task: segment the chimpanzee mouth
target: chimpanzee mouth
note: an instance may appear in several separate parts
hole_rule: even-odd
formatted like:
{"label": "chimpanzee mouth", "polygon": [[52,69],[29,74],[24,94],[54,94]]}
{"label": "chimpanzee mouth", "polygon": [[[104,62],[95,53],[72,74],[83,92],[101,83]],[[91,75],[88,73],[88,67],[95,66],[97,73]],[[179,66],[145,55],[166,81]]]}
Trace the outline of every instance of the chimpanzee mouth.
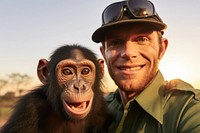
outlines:
{"label": "chimpanzee mouth", "polygon": [[72,110],[77,111],[83,111],[88,107],[89,103],[89,101],[84,101],[86,102],[74,103],[67,103],[66,101],[67,104]]}
{"label": "chimpanzee mouth", "polygon": [[64,108],[67,114],[71,117],[77,119],[81,119],[85,117],[90,112],[92,104],[93,98],[93,97],[87,101],[83,101],[79,102],[78,101],[74,102],[69,102],[65,100],[63,100],[63,102]]}

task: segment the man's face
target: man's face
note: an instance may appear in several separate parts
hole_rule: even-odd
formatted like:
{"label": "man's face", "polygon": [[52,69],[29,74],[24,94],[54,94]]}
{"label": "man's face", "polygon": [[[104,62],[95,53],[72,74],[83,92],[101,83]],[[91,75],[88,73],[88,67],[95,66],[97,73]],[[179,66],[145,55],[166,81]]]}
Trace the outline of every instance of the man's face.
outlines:
{"label": "man's face", "polygon": [[151,81],[155,76],[158,70],[159,61],[162,57],[167,47],[167,40],[162,38],[161,42],[159,38],[158,32],[154,30],[151,26],[147,25],[124,25],[111,30],[105,34],[105,47],[101,47],[101,51],[107,65],[109,73],[119,88],[127,93],[134,93],[141,92]]}

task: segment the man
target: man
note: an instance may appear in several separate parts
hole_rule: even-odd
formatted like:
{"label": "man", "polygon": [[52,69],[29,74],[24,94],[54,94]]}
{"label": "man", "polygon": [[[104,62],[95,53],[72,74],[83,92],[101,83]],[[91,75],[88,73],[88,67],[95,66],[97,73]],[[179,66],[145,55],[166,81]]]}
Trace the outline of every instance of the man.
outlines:
{"label": "man", "polygon": [[110,132],[137,133],[200,133],[200,94],[199,90],[195,90],[191,85],[181,80],[165,81],[159,69],[159,63],[166,51],[168,44],[168,40],[162,37],[167,26],[157,14],[153,4],[149,1],[145,0],[129,0],[110,4],[104,11],[102,15],[102,26],[95,31],[92,36],[93,41],[97,43],[101,42],[102,44],[100,50],[105,60],[110,75],[118,87],[117,91],[110,94],[106,99],[109,107],[116,117],[116,119],[110,128]]}

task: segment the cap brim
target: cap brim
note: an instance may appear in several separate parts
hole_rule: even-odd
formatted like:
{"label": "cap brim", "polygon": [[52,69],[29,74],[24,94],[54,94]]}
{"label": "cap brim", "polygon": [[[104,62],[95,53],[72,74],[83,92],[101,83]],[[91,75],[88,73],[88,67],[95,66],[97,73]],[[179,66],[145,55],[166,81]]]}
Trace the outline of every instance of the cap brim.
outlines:
{"label": "cap brim", "polygon": [[155,27],[157,31],[158,30],[160,31],[166,29],[167,27],[168,26],[164,23],[160,22],[150,19],[129,19],[127,20],[119,21],[104,25],[99,28],[94,32],[92,36],[92,40],[97,43],[102,42],[104,40],[104,36],[106,32],[110,29],[115,27],[118,26],[131,23],[136,23],[136,24],[140,23],[144,23],[149,24]]}

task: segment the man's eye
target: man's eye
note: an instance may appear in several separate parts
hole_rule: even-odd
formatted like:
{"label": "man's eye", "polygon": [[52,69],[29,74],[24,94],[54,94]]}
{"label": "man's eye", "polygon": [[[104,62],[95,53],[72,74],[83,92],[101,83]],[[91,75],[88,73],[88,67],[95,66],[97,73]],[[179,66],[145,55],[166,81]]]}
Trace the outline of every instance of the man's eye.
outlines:
{"label": "man's eye", "polygon": [[108,42],[108,46],[117,46],[123,44],[123,41],[119,40],[111,40]]}
{"label": "man's eye", "polygon": [[113,41],[112,42],[113,45],[118,45],[122,43],[121,41],[117,40]]}
{"label": "man's eye", "polygon": [[139,43],[144,44],[148,42],[149,42],[149,38],[145,37],[139,37],[135,40]]}

